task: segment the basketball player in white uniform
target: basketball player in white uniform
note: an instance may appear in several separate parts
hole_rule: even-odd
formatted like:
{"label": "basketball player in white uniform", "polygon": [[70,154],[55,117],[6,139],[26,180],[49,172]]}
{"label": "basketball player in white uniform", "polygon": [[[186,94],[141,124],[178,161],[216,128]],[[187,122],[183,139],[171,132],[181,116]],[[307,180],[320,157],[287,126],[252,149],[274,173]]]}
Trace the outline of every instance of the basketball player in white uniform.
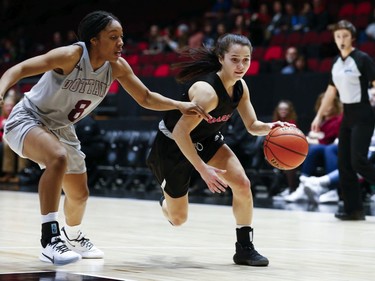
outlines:
{"label": "basketball player in white uniform", "polygon": [[[2,99],[7,90],[23,78],[38,75],[44,73],[38,82],[14,108],[5,126],[4,136],[10,146],[16,153],[37,163],[45,170],[40,179],[38,188],[39,192],[42,229],[41,239],[42,249],[40,257],[42,261],[60,265],[71,263],[83,258],[103,258],[104,254],[81,232],[81,225],[89,193],[84,155],[80,149],[80,144],[73,125],[94,110],[105,97],[112,82],[117,79],[127,92],[143,107],[155,110],[167,110],[178,109],[185,114],[202,115],[205,119],[210,118],[200,107],[190,102],[181,102],[170,99],[149,90],[134,74],[129,65],[121,56],[123,44],[123,31],[119,20],[113,15],[104,11],[97,11],[89,14],[80,22],[78,30],[79,43],[54,49],[43,55],[31,58],[12,67],[5,72],[0,81],[0,99]],[[64,207],[65,225],[60,231],[58,220],[59,203],[62,189],[65,195]]]}

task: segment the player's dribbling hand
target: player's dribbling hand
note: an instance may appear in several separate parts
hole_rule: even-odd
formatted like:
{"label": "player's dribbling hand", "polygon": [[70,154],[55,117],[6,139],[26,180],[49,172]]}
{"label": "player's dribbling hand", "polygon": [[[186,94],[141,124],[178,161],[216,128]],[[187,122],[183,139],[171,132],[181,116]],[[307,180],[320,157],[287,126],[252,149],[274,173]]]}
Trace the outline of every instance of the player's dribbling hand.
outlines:
{"label": "player's dribbling hand", "polygon": [[296,127],[296,125],[288,122],[277,121],[272,123],[271,124],[271,129],[275,128],[276,127]]}
{"label": "player's dribbling hand", "polygon": [[178,108],[183,114],[188,115],[197,115],[201,117],[207,121],[211,119],[213,117],[207,113],[206,113],[204,109],[198,105],[192,102],[180,102]]}

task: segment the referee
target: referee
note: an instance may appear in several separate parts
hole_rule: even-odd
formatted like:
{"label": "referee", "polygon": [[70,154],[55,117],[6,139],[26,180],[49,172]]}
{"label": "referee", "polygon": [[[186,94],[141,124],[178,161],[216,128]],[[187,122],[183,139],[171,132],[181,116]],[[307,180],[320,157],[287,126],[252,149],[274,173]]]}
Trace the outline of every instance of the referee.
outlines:
{"label": "referee", "polygon": [[323,114],[333,103],[334,98],[338,94],[344,107],[343,120],[339,131],[338,163],[340,179],[341,194],[344,204],[344,208],[339,210],[334,216],[341,220],[365,220],[365,214],[363,207],[362,191],[358,181],[358,174],[371,183],[375,183],[375,168],[368,160],[368,150],[374,130],[375,118],[374,111],[370,104],[368,91],[370,87],[375,87],[375,65],[371,57],[367,54],[353,47],[353,42],[356,36],[356,29],[353,24],[346,20],[341,20],[335,26],[333,30],[333,34],[335,42],[340,52],[333,62],[330,81],[321,105],[311,125],[312,131],[318,131]]}

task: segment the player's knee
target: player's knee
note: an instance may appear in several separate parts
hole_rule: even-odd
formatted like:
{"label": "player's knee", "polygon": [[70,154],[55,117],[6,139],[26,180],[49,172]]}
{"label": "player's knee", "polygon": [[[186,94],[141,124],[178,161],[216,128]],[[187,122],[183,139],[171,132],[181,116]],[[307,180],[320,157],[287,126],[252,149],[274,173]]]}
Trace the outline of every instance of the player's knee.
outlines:
{"label": "player's knee", "polygon": [[46,162],[46,167],[49,168],[56,170],[66,170],[68,162],[68,158],[66,149],[65,148],[61,148],[51,153],[53,154],[48,155],[48,159]]}
{"label": "player's knee", "polygon": [[241,177],[240,179],[239,177],[236,183],[235,188],[233,188],[233,192],[240,194],[245,197],[250,197],[251,195],[251,185],[250,180],[246,177]]}

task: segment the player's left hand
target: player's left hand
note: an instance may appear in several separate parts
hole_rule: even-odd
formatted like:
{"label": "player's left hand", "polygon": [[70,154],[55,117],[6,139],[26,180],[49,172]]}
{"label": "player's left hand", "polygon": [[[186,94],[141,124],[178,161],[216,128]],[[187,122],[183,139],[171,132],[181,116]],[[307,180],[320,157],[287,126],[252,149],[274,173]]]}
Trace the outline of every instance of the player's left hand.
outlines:
{"label": "player's left hand", "polygon": [[197,115],[200,117],[201,117],[207,121],[211,119],[213,117],[206,112],[204,110],[202,107],[192,102],[180,102],[178,106],[178,108],[183,114],[188,115]]}

